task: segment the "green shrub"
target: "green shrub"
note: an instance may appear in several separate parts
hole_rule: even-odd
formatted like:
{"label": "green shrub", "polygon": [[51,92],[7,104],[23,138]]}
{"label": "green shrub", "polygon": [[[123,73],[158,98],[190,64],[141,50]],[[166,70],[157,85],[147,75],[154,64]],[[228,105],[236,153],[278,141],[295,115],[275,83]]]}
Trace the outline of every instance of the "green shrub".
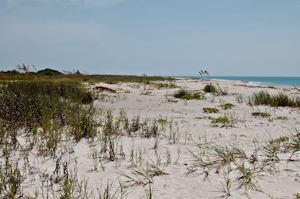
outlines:
{"label": "green shrub", "polygon": [[191,98],[191,96],[190,92],[189,92],[186,90],[182,89],[180,90],[173,95],[176,99],[177,98],[187,99]]}
{"label": "green shrub", "polygon": [[205,92],[216,92],[216,87],[215,86],[211,84],[207,84],[204,89]]}

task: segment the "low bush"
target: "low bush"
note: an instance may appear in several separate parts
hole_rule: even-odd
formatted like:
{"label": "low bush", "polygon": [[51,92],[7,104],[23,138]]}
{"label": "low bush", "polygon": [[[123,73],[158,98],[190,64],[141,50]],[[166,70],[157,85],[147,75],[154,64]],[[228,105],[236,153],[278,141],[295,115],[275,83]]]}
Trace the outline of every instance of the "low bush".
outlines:
{"label": "low bush", "polygon": [[216,92],[216,87],[215,86],[211,84],[207,84],[204,89],[205,92],[212,92],[210,93]]}

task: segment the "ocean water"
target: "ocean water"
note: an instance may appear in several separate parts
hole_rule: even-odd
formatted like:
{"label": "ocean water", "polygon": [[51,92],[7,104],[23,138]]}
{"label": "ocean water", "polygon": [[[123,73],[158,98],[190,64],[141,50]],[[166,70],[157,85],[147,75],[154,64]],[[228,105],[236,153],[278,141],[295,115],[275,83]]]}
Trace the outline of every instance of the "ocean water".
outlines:
{"label": "ocean water", "polygon": [[[210,79],[221,79],[228,80],[241,81],[246,84],[244,85],[263,86],[285,86],[300,87],[300,77],[258,77],[250,76],[252,77],[242,76],[210,76]],[[206,77],[196,76],[182,76],[180,77],[193,78],[204,78]]]}

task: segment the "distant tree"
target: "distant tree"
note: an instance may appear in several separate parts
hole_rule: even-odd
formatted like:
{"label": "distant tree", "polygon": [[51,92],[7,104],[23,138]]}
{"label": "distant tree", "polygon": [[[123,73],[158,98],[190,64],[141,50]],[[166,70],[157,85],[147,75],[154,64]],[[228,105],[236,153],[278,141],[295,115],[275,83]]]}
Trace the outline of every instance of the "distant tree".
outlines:
{"label": "distant tree", "polygon": [[10,70],[12,71],[7,70],[9,71],[1,71],[1,73],[9,74],[13,74],[16,75],[21,73],[16,70]]}
{"label": "distant tree", "polygon": [[47,76],[61,75],[62,73],[56,70],[51,69],[47,68],[46,69],[38,71],[37,73],[40,74],[49,75]]}

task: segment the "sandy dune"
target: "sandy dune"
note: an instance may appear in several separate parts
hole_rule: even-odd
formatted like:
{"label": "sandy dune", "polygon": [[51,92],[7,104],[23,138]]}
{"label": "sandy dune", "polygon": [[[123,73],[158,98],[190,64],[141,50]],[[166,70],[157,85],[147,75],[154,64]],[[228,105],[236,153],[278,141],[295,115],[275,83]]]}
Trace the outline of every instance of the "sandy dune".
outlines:
{"label": "sandy dune", "polygon": [[[103,83],[92,86],[103,86],[117,91],[118,93],[100,92],[94,105],[100,108],[99,121],[106,121],[107,110],[111,110],[115,123],[120,119],[120,111],[126,114],[131,126],[139,117],[139,123],[143,125],[136,131],[128,132],[121,130],[123,135],[113,140],[115,155],[113,162],[109,157],[109,153],[102,151],[104,143],[100,136],[93,143],[83,139],[78,143],[66,140],[61,146],[67,153],[62,153],[60,163],[66,161],[70,170],[76,170],[78,178],[88,180],[88,190],[93,190],[93,198],[99,198],[97,191],[103,192],[108,183],[112,196],[116,191],[115,198],[145,198],[151,187],[153,198],[220,198],[224,197],[237,198],[296,198],[295,194],[300,193],[300,164],[298,154],[292,156],[293,161],[289,161],[292,152],[291,148],[284,147],[291,142],[290,136],[297,134],[296,129],[300,129],[300,122],[299,109],[287,107],[251,106],[247,105],[247,99],[254,92],[264,90],[274,94],[283,92],[291,96],[298,96],[300,91],[291,87],[277,87],[273,88],[259,87],[251,87],[242,82],[219,80],[210,80],[210,82],[228,91],[228,95],[216,95],[205,92],[205,100],[186,100],[173,98],[172,94],[182,88],[194,92],[200,92],[204,93],[203,88],[208,82],[204,80],[184,79],[179,79],[174,82],[177,88],[159,88],[154,84],[145,85],[136,83],[127,83],[111,85]],[[32,197],[38,189],[39,198],[46,198],[46,184],[43,189],[41,173],[52,175],[56,167],[57,159],[45,158],[31,154],[30,161],[37,171],[26,179],[22,185],[23,191]],[[229,119],[231,124],[213,123],[208,117],[225,117],[224,113]],[[102,165],[96,160],[95,166],[91,156],[93,149],[101,157]],[[253,112],[269,113],[270,117],[259,117],[251,116]],[[205,113],[202,108],[217,108],[220,113]],[[230,109],[224,110],[220,105],[230,103],[235,106]],[[226,188],[226,179],[231,184],[228,191],[222,192],[223,184]],[[272,145],[279,137],[289,139]],[[276,153],[266,153],[275,147],[279,147]],[[98,129],[101,135],[104,128],[99,125]],[[278,116],[287,117],[287,120],[277,119]],[[20,136],[19,142],[25,141],[24,137]],[[157,133],[156,137],[147,133],[153,134],[156,129]],[[222,158],[221,152],[228,156]],[[50,199],[54,194],[48,193]],[[137,170],[140,174],[134,173]],[[35,176],[35,180],[30,179]]]}

